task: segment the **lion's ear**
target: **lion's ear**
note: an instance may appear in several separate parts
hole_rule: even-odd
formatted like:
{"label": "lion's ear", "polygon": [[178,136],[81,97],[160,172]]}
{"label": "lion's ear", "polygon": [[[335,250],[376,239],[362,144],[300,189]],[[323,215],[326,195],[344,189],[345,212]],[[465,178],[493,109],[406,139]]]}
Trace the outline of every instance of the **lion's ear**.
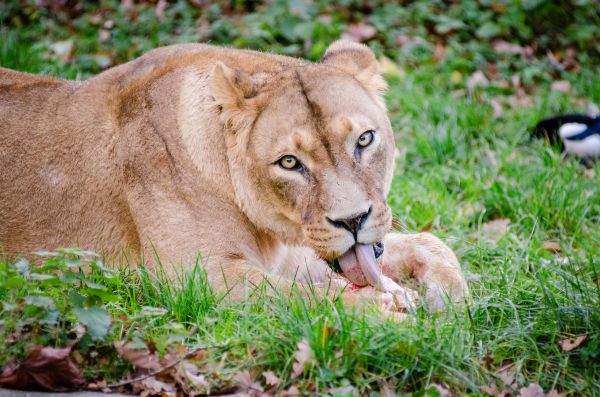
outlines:
{"label": "lion's ear", "polygon": [[230,127],[237,123],[237,128],[241,127],[240,123],[251,116],[252,107],[248,103],[248,99],[256,95],[256,90],[254,85],[250,76],[244,72],[239,70],[230,68],[219,61],[213,68],[210,77],[210,88],[216,104],[221,108],[222,115],[224,120]]}
{"label": "lion's ear", "polygon": [[322,63],[338,68],[353,76],[380,100],[388,86],[383,78],[380,66],[373,52],[366,45],[348,41],[340,40],[333,43],[329,46],[321,60]]}

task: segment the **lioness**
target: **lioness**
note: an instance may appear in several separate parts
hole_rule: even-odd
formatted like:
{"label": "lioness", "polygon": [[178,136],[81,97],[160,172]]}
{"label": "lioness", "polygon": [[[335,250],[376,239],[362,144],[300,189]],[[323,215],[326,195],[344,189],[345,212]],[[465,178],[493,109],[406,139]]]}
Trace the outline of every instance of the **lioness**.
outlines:
{"label": "lioness", "polygon": [[199,253],[204,254],[207,274],[216,291],[231,289],[233,299],[243,298],[247,287],[267,278],[271,284],[284,290],[291,287],[293,279],[339,293],[347,306],[374,301],[386,308],[401,295],[400,306],[408,306],[415,295],[394,283],[409,276],[425,287],[427,303],[441,309],[448,298],[456,303],[465,297],[467,288],[454,253],[432,234],[389,234],[392,214],[385,200],[393,177],[394,137],[382,97],[385,86],[375,56],[366,46],[340,41],[332,44],[318,63],[258,52],[192,44],[163,47],[81,83],[0,69],[0,246],[10,257],[40,249],[74,245],[115,255],[125,248],[137,256],[155,251],[163,264],[190,264]]}

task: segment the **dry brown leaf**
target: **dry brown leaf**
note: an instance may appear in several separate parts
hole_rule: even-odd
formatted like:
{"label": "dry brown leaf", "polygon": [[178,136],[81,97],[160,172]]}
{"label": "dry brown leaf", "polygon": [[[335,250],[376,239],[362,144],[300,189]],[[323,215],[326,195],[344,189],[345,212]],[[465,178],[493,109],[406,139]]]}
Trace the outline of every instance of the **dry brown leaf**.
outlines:
{"label": "dry brown leaf", "polygon": [[508,364],[503,366],[497,370],[496,369],[496,374],[500,380],[502,380],[503,383],[510,388],[514,388],[513,384],[515,379],[515,371],[513,362]]}
{"label": "dry brown leaf", "polygon": [[291,397],[300,396],[300,392],[296,385],[292,385],[289,389],[283,391],[280,395],[282,397]]}
{"label": "dry brown leaf", "polygon": [[75,46],[75,42],[71,39],[67,39],[69,40],[59,41],[55,42],[49,46],[49,51],[64,62],[70,62],[73,58],[73,53]]}
{"label": "dry brown leaf", "polygon": [[553,254],[557,254],[561,252],[562,251],[560,243],[555,241],[547,241],[543,243],[543,248],[547,251]]}
{"label": "dry brown leaf", "polygon": [[292,378],[296,378],[298,376],[303,373],[306,365],[313,357],[313,352],[309,344],[307,339],[303,338],[297,345],[298,349],[295,354],[296,361],[293,365],[293,371]]}
{"label": "dry brown leaf", "polygon": [[128,361],[138,369],[148,371],[154,371],[160,368],[160,364],[158,356],[156,353],[152,353],[146,348],[137,349],[131,342],[123,341],[114,341],[113,344],[119,355],[123,358]]}
{"label": "dry brown leaf", "polygon": [[199,373],[197,366],[187,361],[182,361],[177,367],[176,374],[176,378],[183,387],[187,394],[193,394],[189,391],[206,392],[206,389],[210,386],[204,375],[200,374]]}
{"label": "dry brown leaf", "polygon": [[376,35],[377,31],[373,26],[361,21],[353,24],[350,24],[342,35],[341,39],[357,42],[365,42],[372,38]]}
{"label": "dry brown leaf", "polygon": [[525,47],[523,47],[517,44],[511,43],[504,41],[500,40],[493,43],[493,47],[494,51],[498,54],[504,54],[519,55],[526,56],[530,51]]}
{"label": "dry brown leaf", "polygon": [[498,118],[502,116],[503,114],[503,108],[502,104],[495,98],[490,100],[490,105],[492,106],[493,112],[493,118]]}
{"label": "dry brown leaf", "polygon": [[397,396],[396,389],[393,385],[387,382],[383,382],[379,391],[379,393],[380,397],[393,397]]}
{"label": "dry brown leaf", "polygon": [[485,368],[491,368],[494,362],[494,357],[491,351],[486,352],[486,353],[482,359],[482,362]]}
{"label": "dry brown leaf", "polygon": [[476,87],[486,87],[489,85],[489,81],[483,72],[478,70],[478,71],[474,72],[467,80],[466,86],[469,91],[473,91]]}
{"label": "dry brown leaf", "polygon": [[264,390],[259,382],[256,382],[248,370],[238,372],[235,376],[235,378],[238,382],[239,391],[242,392],[247,393],[250,395],[257,395],[263,392]]}
{"label": "dry brown leaf", "polygon": [[267,385],[272,386],[278,386],[281,382],[280,378],[272,371],[266,371],[262,373],[262,374],[265,379]]}
{"label": "dry brown leaf", "polygon": [[137,388],[141,389],[140,396],[159,395],[163,397],[167,397],[176,396],[176,389],[174,385],[157,380],[155,377],[151,377],[143,379],[137,382],[136,383]]}
{"label": "dry brown leaf", "polygon": [[558,343],[562,350],[568,352],[573,350],[579,346],[586,340],[587,336],[588,335],[581,335],[574,338],[569,338],[560,340]]}
{"label": "dry brown leaf", "polygon": [[71,360],[70,356],[71,348],[58,348],[35,346],[31,351],[25,360],[15,367],[6,367],[0,375],[0,386],[16,389],[29,390],[64,391],[71,390],[80,386],[85,382],[84,378],[75,363]]}
{"label": "dry brown leaf", "polygon": [[103,43],[109,40],[111,35],[109,30],[105,29],[100,29],[99,33],[98,40],[99,43]]}
{"label": "dry brown leaf", "polygon": [[518,397],[545,397],[544,391],[543,390],[538,384],[534,383],[530,383],[527,387],[522,387],[519,391]]}
{"label": "dry brown leaf", "polygon": [[565,397],[565,395],[564,393],[560,393],[553,389],[554,390],[549,391],[546,395],[546,397]]}
{"label": "dry brown leaf", "polygon": [[445,46],[441,43],[438,42],[435,47],[432,57],[435,62],[438,63],[444,59],[445,55]]}
{"label": "dry brown leaf", "polygon": [[492,384],[482,386],[481,389],[483,392],[490,396],[494,397],[498,396],[498,392],[499,393],[497,385],[493,383],[490,383]]}
{"label": "dry brown leaf", "polygon": [[162,22],[165,18],[164,13],[169,3],[165,0],[159,0],[155,7],[155,13],[158,19]]}
{"label": "dry brown leaf", "polygon": [[489,221],[483,224],[481,232],[483,238],[488,241],[495,242],[499,241],[508,231],[511,220],[504,218],[497,218]]}
{"label": "dry brown leaf", "polygon": [[571,90],[571,85],[569,81],[562,80],[564,81],[556,81],[551,84],[551,90],[554,91],[565,93],[569,93]]}
{"label": "dry brown leaf", "polygon": [[522,92],[518,95],[512,95],[507,97],[509,105],[514,109],[518,109],[524,107],[533,107],[534,103],[532,99],[528,96]]}

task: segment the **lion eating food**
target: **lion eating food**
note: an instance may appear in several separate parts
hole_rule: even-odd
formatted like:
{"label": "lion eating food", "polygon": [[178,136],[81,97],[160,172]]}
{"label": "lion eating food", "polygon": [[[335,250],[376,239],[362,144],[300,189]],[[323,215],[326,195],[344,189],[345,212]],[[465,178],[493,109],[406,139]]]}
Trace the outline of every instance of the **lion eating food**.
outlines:
{"label": "lion eating food", "polygon": [[10,257],[40,249],[75,245],[113,256],[125,251],[139,261],[144,253],[153,252],[170,267],[191,262],[200,252],[208,259],[204,265],[214,290],[229,290],[234,300],[243,298],[246,288],[265,279],[282,291],[292,287],[293,279],[339,293],[346,305],[375,301],[386,307],[400,295],[402,306],[410,306],[415,292],[396,284],[411,276],[426,289],[426,301],[435,308],[463,300],[468,291],[455,254],[433,235],[389,233],[392,215],[386,200],[393,174],[395,141],[382,97],[385,86],[374,55],[366,46],[340,41],[332,44],[318,63],[265,53],[192,44],[163,47],[81,83],[31,75],[0,68],[0,119],[2,127],[0,146],[0,249]]}

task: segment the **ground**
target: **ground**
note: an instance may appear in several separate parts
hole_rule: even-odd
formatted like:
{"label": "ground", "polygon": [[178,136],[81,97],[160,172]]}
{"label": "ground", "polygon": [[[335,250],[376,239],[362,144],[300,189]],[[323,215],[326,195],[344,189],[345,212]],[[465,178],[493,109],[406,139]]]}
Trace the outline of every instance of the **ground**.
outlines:
{"label": "ground", "polygon": [[[398,324],[379,318],[376,313],[350,313],[337,302],[305,302],[296,297],[269,298],[260,288],[241,305],[226,303],[210,291],[200,270],[183,276],[179,286],[145,271],[107,270],[92,254],[73,250],[41,254],[50,259],[38,269],[24,262],[0,263],[0,335],[7,347],[0,352],[0,368],[27,358],[33,345],[73,348],[69,359],[79,368],[87,384],[101,388],[145,367],[139,362],[139,354],[160,368],[194,348],[206,346],[187,361],[194,375],[171,373],[161,378],[165,384],[206,392],[239,388],[250,393],[284,391],[337,395],[403,393],[418,395],[499,395],[503,390],[510,395],[534,396],[539,389],[574,395],[598,395],[600,388],[600,165],[562,156],[559,150],[528,136],[532,126],[541,118],[564,112],[597,112],[600,98],[598,50],[572,31],[590,31],[598,19],[570,21],[564,36],[511,34],[538,9],[518,13],[501,1],[496,9],[465,0],[465,12],[421,1],[401,9],[364,10],[355,5],[351,14],[327,7],[302,13],[281,11],[279,1],[270,8],[233,6],[201,11],[183,2],[135,6],[105,2],[102,7],[81,10],[23,7],[14,1],[0,7],[0,66],[81,79],[158,45],[179,41],[208,40],[318,59],[327,43],[341,35],[371,44],[381,58],[390,87],[386,97],[398,145],[397,169],[389,199],[399,229],[409,232],[430,231],[455,249],[468,279],[473,298],[469,305],[436,315],[421,309],[408,321]],[[414,25],[386,26],[391,15],[417,21]],[[468,25],[478,17],[468,5],[478,8],[484,21],[470,34]],[[586,2],[568,3],[575,18],[585,11]],[[135,390],[159,390],[161,385],[137,385]],[[490,22],[488,11],[498,14],[498,23]],[[305,33],[311,36],[310,43],[297,38]]]}

